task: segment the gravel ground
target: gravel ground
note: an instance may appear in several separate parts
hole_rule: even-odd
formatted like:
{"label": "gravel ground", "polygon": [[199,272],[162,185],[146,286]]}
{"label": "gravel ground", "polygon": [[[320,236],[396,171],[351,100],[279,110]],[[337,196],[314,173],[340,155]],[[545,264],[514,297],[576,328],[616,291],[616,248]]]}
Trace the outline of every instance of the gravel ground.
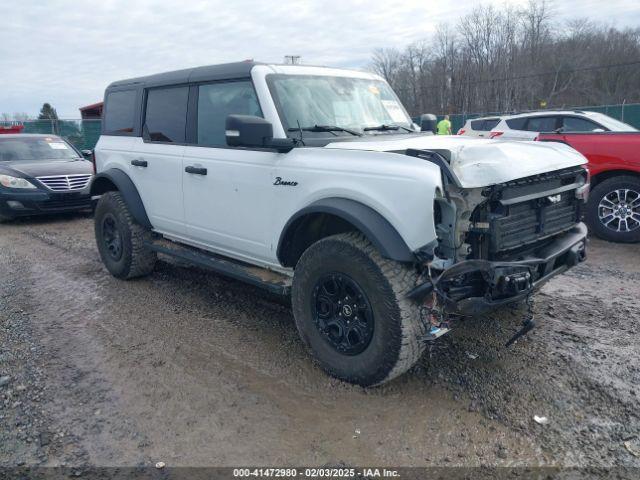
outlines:
{"label": "gravel ground", "polygon": [[[414,370],[381,388],[356,388],[327,377],[314,365],[299,342],[288,306],[258,290],[201,270],[161,261],[151,277],[127,282],[114,279],[104,270],[95,248],[92,220],[82,215],[23,220],[0,226],[0,466],[141,466],[164,462],[167,466],[242,465],[547,466],[640,467],[640,330],[640,247],[590,240],[588,262],[549,282],[535,298],[536,329],[508,350],[502,346],[522,320],[523,310],[506,310],[463,323],[457,330],[435,343]],[[546,417],[548,424],[535,423],[534,415]]]}

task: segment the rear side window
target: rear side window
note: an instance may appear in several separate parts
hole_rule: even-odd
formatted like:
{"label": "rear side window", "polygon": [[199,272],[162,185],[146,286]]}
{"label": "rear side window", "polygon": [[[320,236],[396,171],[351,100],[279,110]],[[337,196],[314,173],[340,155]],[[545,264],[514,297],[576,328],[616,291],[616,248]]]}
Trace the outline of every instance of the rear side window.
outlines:
{"label": "rear side window", "polygon": [[556,128],[556,117],[533,117],[528,119],[526,130],[534,132],[553,132]]}
{"label": "rear side window", "polygon": [[525,118],[517,118],[506,120],[506,122],[509,128],[515,130],[524,130],[525,125],[527,120],[526,116]]}
{"label": "rear side window", "polygon": [[136,90],[127,90],[108,93],[106,97],[104,127],[104,131],[106,135],[130,134],[134,132],[136,97]]}
{"label": "rear side window", "polygon": [[226,124],[226,117],[231,114],[253,115],[262,117],[262,112],[253,86],[250,81],[237,81],[231,82],[200,85],[198,89],[197,140],[198,145],[215,146],[226,146],[225,128]]}
{"label": "rear side window", "polygon": [[497,126],[500,121],[500,119],[488,119],[484,121],[484,129],[485,131],[489,131],[493,129]]}
{"label": "rear side window", "polygon": [[605,130],[603,127],[591,121],[582,118],[572,117],[564,117],[563,122],[563,132],[589,132],[593,131],[597,129]]}
{"label": "rear side window", "polygon": [[175,143],[185,143],[186,120],[188,96],[189,87],[183,86],[181,87],[160,88],[148,90],[145,114],[144,133],[151,141]]}
{"label": "rear side window", "polygon": [[493,129],[499,123],[500,119],[483,119],[479,120],[470,121],[471,129],[475,131],[483,131],[487,132]]}

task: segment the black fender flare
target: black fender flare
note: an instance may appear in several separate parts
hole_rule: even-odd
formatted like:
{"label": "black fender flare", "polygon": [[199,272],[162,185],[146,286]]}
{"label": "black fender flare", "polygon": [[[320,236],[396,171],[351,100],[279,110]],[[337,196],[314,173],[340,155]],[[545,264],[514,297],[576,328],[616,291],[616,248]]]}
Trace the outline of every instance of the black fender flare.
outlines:
{"label": "black fender flare", "polygon": [[110,183],[120,192],[131,214],[138,224],[148,229],[153,228],[150,222],[140,195],[135,185],[128,175],[120,169],[112,168],[96,175],[93,179],[91,185],[91,196],[100,195],[111,190]]}
{"label": "black fender flare", "polygon": [[342,198],[326,198],[315,202],[297,212],[287,221],[280,236],[277,249],[277,257],[281,262],[284,257],[283,250],[286,246],[292,225],[306,215],[314,213],[325,213],[339,217],[355,227],[377,248],[383,257],[402,262],[416,262],[416,257],[397,231],[382,215],[370,207],[354,200]]}

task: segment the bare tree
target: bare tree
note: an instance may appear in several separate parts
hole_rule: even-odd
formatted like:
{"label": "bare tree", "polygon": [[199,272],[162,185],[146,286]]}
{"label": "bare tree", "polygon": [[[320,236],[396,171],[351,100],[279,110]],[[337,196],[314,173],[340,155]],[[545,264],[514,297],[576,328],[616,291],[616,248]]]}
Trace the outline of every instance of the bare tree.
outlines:
{"label": "bare tree", "polygon": [[531,0],[524,8],[481,6],[459,20],[456,26],[440,25],[433,36],[403,49],[378,49],[373,52],[371,69],[389,81],[411,113],[501,112],[537,108],[544,102],[548,107],[597,103],[640,102],[640,28],[623,30],[604,27],[581,18],[559,25],[547,0]]}
{"label": "bare tree", "polygon": [[31,118],[29,114],[25,112],[15,112],[13,115],[13,119],[16,121],[23,122],[28,120]]}

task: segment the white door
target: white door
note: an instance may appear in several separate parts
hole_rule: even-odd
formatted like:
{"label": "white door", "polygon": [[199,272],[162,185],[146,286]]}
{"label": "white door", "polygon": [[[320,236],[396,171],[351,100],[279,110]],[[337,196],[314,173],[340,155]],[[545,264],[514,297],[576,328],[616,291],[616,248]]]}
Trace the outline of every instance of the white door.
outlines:
{"label": "white door", "polygon": [[186,145],[183,158],[183,193],[186,229],[188,238],[199,244],[234,257],[259,260],[269,263],[273,257],[276,246],[272,245],[269,233],[274,205],[273,172],[279,153],[226,147],[225,130],[226,117],[230,114],[262,115],[251,80],[240,80],[206,84],[198,86],[197,135],[197,146]]}
{"label": "white door", "polygon": [[184,151],[185,135],[186,118],[188,94],[188,87],[151,88],[147,93],[146,109],[143,131],[143,138],[138,138],[133,159],[130,166],[130,174],[139,191],[149,219],[155,230],[181,236],[185,233],[182,185],[182,163]]}
{"label": "white door", "polygon": [[269,235],[272,218],[274,196],[273,177],[273,166],[277,153],[237,149],[187,146],[183,157],[184,177],[183,183],[185,215],[187,235],[190,239],[216,250],[236,257],[268,261],[276,247],[271,245]]}
{"label": "white door", "polygon": [[182,157],[185,146],[146,143],[138,139],[129,174],[138,189],[150,221],[155,230],[166,233],[184,234],[184,216],[182,192]]}

